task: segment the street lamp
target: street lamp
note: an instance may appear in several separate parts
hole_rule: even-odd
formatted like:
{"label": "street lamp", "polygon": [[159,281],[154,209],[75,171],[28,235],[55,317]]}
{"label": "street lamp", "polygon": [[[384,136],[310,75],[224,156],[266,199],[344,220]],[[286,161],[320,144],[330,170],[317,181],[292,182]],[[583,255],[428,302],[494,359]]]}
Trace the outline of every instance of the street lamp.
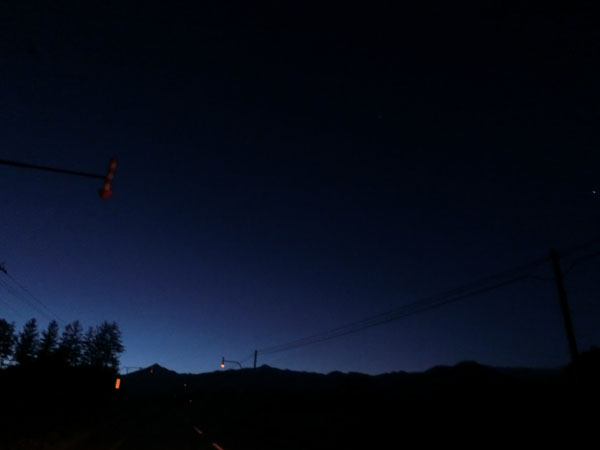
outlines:
{"label": "street lamp", "polygon": [[221,365],[220,363],[221,368],[225,368],[225,363],[230,363],[237,364],[241,370],[242,368],[242,366],[240,362],[231,360],[225,360],[224,356],[223,358],[222,356],[222,360]]}

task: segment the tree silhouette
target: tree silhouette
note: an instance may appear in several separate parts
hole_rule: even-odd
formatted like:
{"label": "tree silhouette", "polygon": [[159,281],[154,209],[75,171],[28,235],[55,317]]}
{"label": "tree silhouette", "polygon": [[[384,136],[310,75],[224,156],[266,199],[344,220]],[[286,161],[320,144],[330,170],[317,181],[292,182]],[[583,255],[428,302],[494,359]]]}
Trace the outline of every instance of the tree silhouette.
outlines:
{"label": "tree silhouette", "polygon": [[35,358],[39,345],[39,340],[37,328],[37,322],[35,318],[33,318],[26,322],[21,333],[19,333],[14,354],[14,358],[17,363],[22,365],[30,363],[35,360]]}
{"label": "tree silhouette", "polygon": [[66,325],[61,336],[60,343],[57,351],[60,360],[70,366],[76,366],[82,363],[83,338],[82,331],[83,330],[82,326],[78,320]]}
{"label": "tree silhouette", "polygon": [[0,319],[0,367],[4,367],[5,362],[10,356],[11,358],[16,338],[14,332],[14,323],[10,323],[3,319]]}
{"label": "tree silhouette", "polygon": [[119,366],[119,355],[125,350],[122,342],[120,329],[115,322],[110,323],[105,321],[94,329],[90,327],[87,332],[84,342],[84,358],[87,364],[91,366],[118,370]]}
{"label": "tree silhouette", "polygon": [[90,326],[87,330],[83,339],[82,344],[82,356],[81,361],[82,365],[93,366],[96,358],[95,343],[95,332],[94,328]]}
{"label": "tree silhouette", "polygon": [[55,320],[51,321],[46,330],[42,331],[40,340],[36,320],[34,317],[26,322],[21,332],[15,338],[14,325],[0,318],[0,368],[4,365],[5,360],[10,357],[19,365],[26,365],[35,361],[41,363],[53,362],[72,367],[79,366],[86,366],[117,371],[119,367],[119,356],[124,350],[121,333],[117,323],[105,321],[96,327],[89,327],[84,336],[82,326],[78,320],[66,325],[59,340],[59,325]]}
{"label": "tree silhouette", "polygon": [[59,327],[58,323],[53,319],[49,324],[47,330],[42,331],[42,337],[40,341],[38,356],[41,360],[47,359],[53,355],[57,348],[58,344],[58,339]]}

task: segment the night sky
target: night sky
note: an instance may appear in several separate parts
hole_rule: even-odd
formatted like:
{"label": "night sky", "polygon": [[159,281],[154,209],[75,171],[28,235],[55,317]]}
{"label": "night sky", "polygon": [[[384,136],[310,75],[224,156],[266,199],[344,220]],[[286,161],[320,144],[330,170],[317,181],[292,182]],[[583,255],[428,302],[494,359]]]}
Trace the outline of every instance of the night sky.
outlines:
{"label": "night sky", "polygon": [[[0,258],[9,273],[66,323],[78,319],[87,327],[107,320],[119,322],[126,348],[121,366],[147,366],[155,362],[179,372],[217,371],[222,356],[251,365],[250,353],[354,322],[543,257],[600,238],[600,39],[591,2],[520,2],[511,8],[502,2],[428,2],[322,6],[219,2],[7,1],[0,6],[0,158],[104,174],[111,156],[119,159],[111,198],[102,202],[96,194],[103,181],[0,166]],[[259,363],[297,370],[379,373],[397,370],[413,371],[469,359],[500,366],[558,366],[569,358],[550,261],[531,270],[531,278],[501,289],[337,339],[277,354],[259,355]],[[600,258],[578,262],[565,278],[580,350],[600,342]],[[0,284],[0,315],[20,327],[32,316],[45,328],[51,316],[32,309]],[[599,242],[562,261],[565,270],[579,256],[600,250]],[[0,273],[0,280],[14,288],[14,282]]]}

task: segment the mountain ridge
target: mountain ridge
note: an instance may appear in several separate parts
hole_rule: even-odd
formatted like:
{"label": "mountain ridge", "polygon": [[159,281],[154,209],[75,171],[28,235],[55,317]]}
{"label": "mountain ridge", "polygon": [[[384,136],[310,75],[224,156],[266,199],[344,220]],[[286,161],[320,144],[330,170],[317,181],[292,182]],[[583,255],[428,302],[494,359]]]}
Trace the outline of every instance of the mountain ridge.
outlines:
{"label": "mountain ridge", "polygon": [[210,394],[234,391],[281,393],[317,393],[376,392],[417,393],[425,395],[432,390],[451,390],[455,388],[471,391],[486,386],[492,386],[516,389],[532,382],[558,379],[565,374],[566,368],[549,369],[507,368],[497,368],[469,361],[465,361],[452,366],[436,366],[423,372],[409,372],[401,371],[375,375],[352,372],[346,373],[335,371],[326,374],[275,368],[265,365],[253,369],[249,368],[192,374],[188,373],[179,373],[155,364],[143,369],[122,376],[122,390],[133,394],[152,393],[160,394],[189,392]]}

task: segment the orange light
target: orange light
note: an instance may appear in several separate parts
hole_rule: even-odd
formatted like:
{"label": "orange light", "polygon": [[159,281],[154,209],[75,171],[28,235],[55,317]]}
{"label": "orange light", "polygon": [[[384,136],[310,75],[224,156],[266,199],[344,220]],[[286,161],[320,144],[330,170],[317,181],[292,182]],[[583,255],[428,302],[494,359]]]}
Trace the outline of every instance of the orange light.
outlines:
{"label": "orange light", "polygon": [[116,378],[115,387],[116,390],[120,389],[121,380],[120,378]]}
{"label": "orange light", "polygon": [[225,366],[224,362],[223,364],[222,362],[220,365],[221,368],[224,368]]}

